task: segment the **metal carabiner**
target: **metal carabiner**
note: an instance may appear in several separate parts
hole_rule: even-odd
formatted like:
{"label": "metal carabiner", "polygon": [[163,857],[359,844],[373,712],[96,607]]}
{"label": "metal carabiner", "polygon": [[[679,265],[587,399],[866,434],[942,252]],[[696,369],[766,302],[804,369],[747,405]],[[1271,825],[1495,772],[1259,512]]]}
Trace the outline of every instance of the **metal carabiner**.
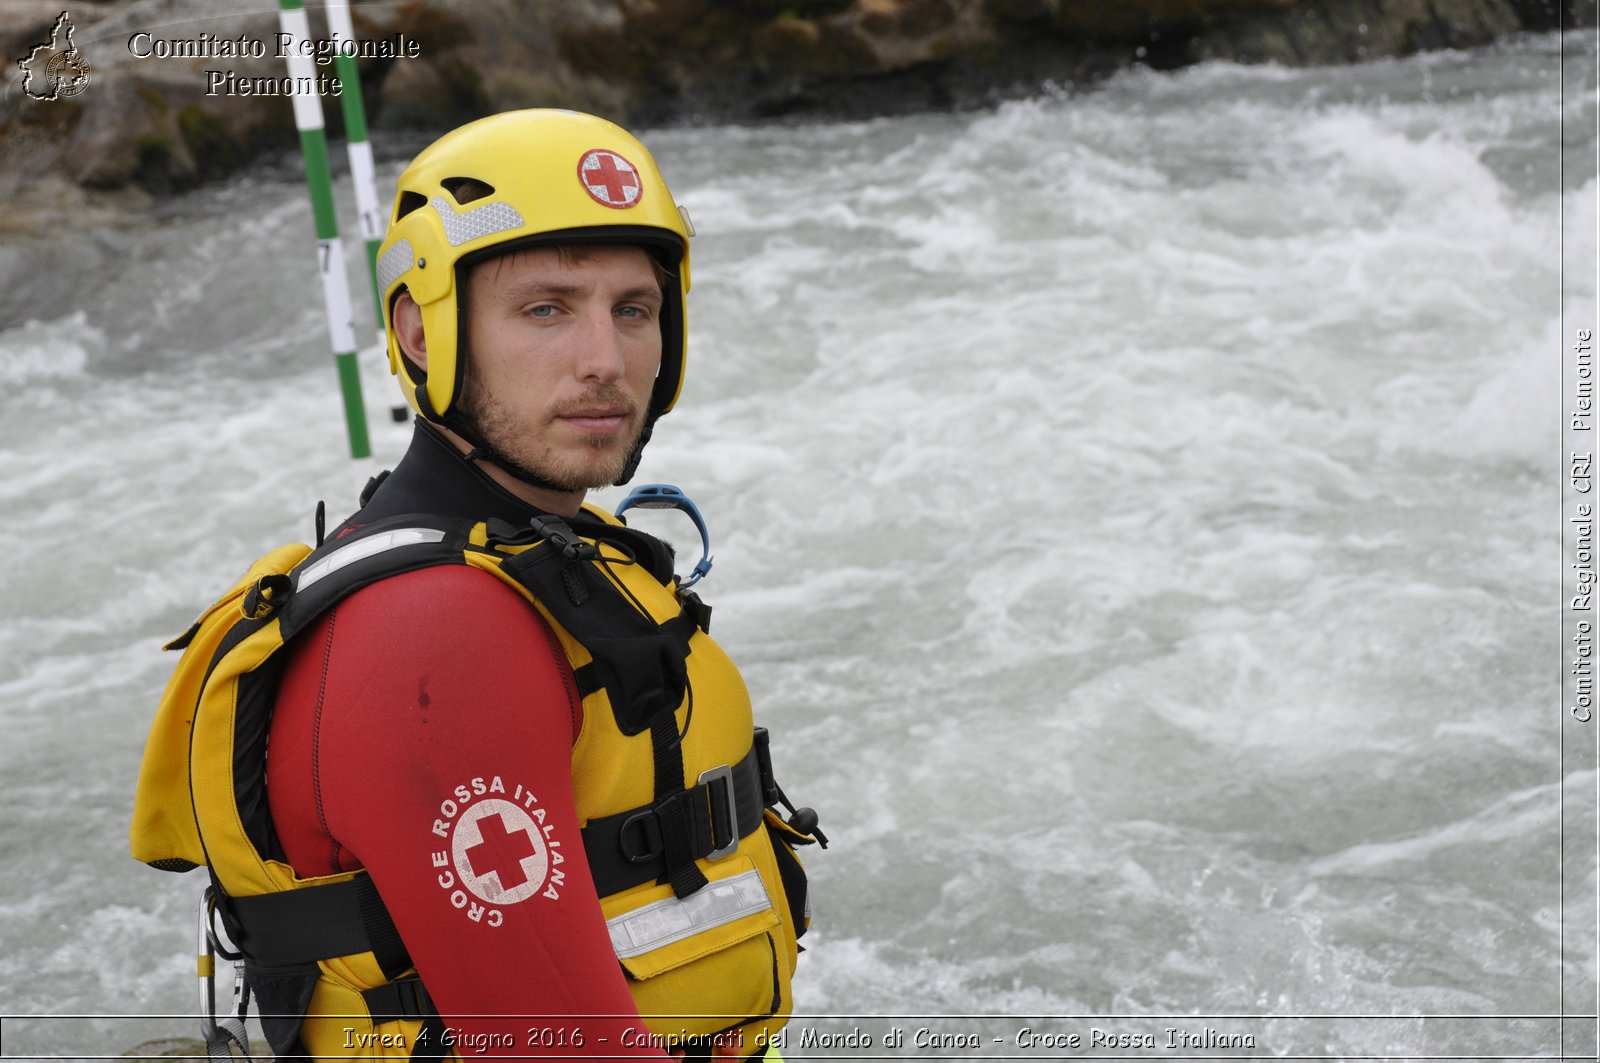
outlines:
{"label": "metal carabiner", "polygon": [[232,1060],[236,1058],[230,1045],[237,1045],[244,1058],[250,1059],[250,1047],[245,1022],[249,1001],[249,988],[244,978],[242,956],[225,948],[221,950],[225,957],[233,957],[234,977],[230,1014],[224,1019],[217,1019],[215,995],[215,965],[219,946],[215,927],[216,905],[213,887],[208,886],[199,903],[197,937],[197,973],[200,985],[200,1029],[207,1046],[208,1056],[213,1061]]}

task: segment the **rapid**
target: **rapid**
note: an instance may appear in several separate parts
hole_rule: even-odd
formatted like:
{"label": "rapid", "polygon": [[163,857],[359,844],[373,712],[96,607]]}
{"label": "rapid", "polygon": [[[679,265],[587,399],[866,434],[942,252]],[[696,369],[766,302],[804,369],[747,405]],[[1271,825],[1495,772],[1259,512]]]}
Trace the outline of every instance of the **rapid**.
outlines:
{"label": "rapid", "polygon": [[[818,124],[641,131],[696,226],[687,390],[657,431],[637,480],[678,483],[706,514],[717,564],[702,586],[719,640],[743,668],[790,796],[817,808],[833,846],[809,853],[815,920],[802,960],[791,1059],[877,1053],[956,1058],[1223,1053],[1341,1057],[1547,1054],[1595,1029],[1557,1016],[1594,1011],[1596,761],[1561,750],[1560,321],[1595,318],[1594,41],[1545,34],[1486,49],[1325,70],[1209,64],[1175,73],[1128,72],[1088,92],[1049,92],[982,111]],[[363,364],[375,458],[349,459],[312,259],[311,213],[294,166],[279,166],[88,231],[0,245],[0,506],[0,710],[6,825],[0,840],[0,1007],[5,1054],[115,1054],[147,1038],[194,1034],[193,908],[203,883],[133,863],[125,836],[141,748],[172,658],[159,650],[262,551],[311,534],[315,501],[342,515],[410,434],[386,415],[397,394],[375,349]]]}

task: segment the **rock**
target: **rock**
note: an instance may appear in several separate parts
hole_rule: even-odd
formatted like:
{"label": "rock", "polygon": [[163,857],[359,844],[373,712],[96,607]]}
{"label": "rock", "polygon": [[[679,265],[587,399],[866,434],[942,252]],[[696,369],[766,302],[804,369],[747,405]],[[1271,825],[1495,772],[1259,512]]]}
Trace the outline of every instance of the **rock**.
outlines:
{"label": "rock", "polygon": [[187,94],[172,75],[150,77],[123,70],[109,74],[105,102],[88,110],[69,145],[73,177],[84,186],[107,188],[137,183],[154,191],[165,191],[174,185],[193,184],[198,172],[193,154],[183,139],[169,95],[182,99]]}
{"label": "rock", "polygon": [[1522,27],[1510,3],[1505,0],[1464,0],[1449,5],[1423,0],[1332,0],[1248,19],[1238,15],[1209,22],[1185,45],[1183,62],[1220,58],[1243,62],[1273,61],[1288,64],[1330,64],[1409,54],[1432,48],[1462,48],[1480,45]]}
{"label": "rock", "polygon": [[[0,188],[13,188],[41,172],[64,172],[89,188],[118,188],[132,183],[160,193],[232,172],[258,152],[293,141],[292,109],[286,97],[230,95],[212,92],[207,70],[224,68],[239,77],[280,77],[286,72],[277,58],[164,58],[148,53],[171,40],[193,35],[192,25],[203,24],[212,35],[271,41],[277,19],[264,15],[207,18],[216,5],[196,0],[159,0],[134,7],[120,3],[72,9],[74,36],[90,65],[90,81],[83,92],[69,100],[41,101],[17,97],[0,114]],[[43,139],[36,134],[41,118],[54,123],[58,135]],[[133,36],[143,30],[151,36],[134,47]]]}
{"label": "rock", "polygon": [[[1054,83],[1086,83],[1134,62],[1167,69],[1210,59],[1291,64],[1352,62],[1433,48],[1477,46],[1511,32],[1594,25],[1595,0],[559,0],[410,0],[355,6],[356,36],[377,41],[402,33],[421,47],[415,58],[365,58],[358,64],[375,146],[405,144],[495,110],[565,105],[633,124],[803,114],[858,116],[979,104]],[[268,6],[243,14],[235,0],[85,0],[70,11],[91,77],[80,96],[52,101],[32,100],[15,91],[0,98],[0,193],[9,195],[45,174],[64,174],[89,188],[139,187],[159,193],[230,174],[257,154],[295,144],[291,102],[286,96],[215,90],[209,70],[244,82],[286,74],[276,50],[277,14]],[[128,45],[140,30],[167,37],[258,40],[269,45],[261,57],[139,58]],[[0,37],[15,52],[48,36],[58,0],[5,0],[7,15]],[[341,108],[325,97],[324,119],[335,136],[342,125]],[[312,35],[326,38],[320,9],[311,9]]]}
{"label": "rock", "polygon": [[812,19],[842,12],[850,8],[856,0],[735,0],[734,6],[746,13],[759,19]]}
{"label": "rock", "polygon": [[204,1041],[193,1038],[167,1038],[144,1042],[123,1053],[121,1058],[128,1058],[137,1063],[158,1063],[176,1058],[206,1059],[207,1049]]}
{"label": "rock", "polygon": [[599,79],[627,97],[629,120],[662,123],[705,106],[719,111],[720,101],[746,92],[752,74],[753,34],[764,20],[735,5],[714,4],[707,0],[656,0],[622,7],[620,22],[567,26],[558,35],[560,58],[581,75]]}
{"label": "rock", "polygon": [[1100,42],[1146,43],[1153,31],[1167,37],[1191,32],[1207,20],[1239,13],[1279,13],[1295,6],[1295,0],[1059,0],[1050,18],[1050,26],[1060,33]]}
{"label": "rock", "polygon": [[619,21],[565,36],[560,54],[571,68],[627,85],[627,94],[650,121],[669,121],[691,113],[737,118],[799,113],[884,113],[916,107],[960,106],[992,99],[997,92],[1095,78],[1134,60],[1165,69],[1216,57],[1245,62],[1330,63],[1403,55],[1425,48],[1474,46],[1511,32],[1548,24],[1560,0],[906,0],[860,0],[822,5],[751,0],[713,5],[704,0],[642,0],[622,5]]}
{"label": "rock", "polygon": [[467,120],[502,110],[534,106],[562,106],[614,115],[627,109],[627,96],[613,80],[577,73],[561,60],[557,45],[563,34],[580,27],[618,25],[621,20],[610,4],[588,0],[558,4],[529,4],[506,0],[431,0],[394,7],[389,21],[379,21],[386,8],[357,9],[374,12],[357,27],[376,37],[403,31],[422,45],[421,57],[384,63],[376,72],[370,110],[374,126],[381,129],[421,129],[440,132]]}
{"label": "rock", "polygon": [[[1510,6],[1517,15],[1523,29],[1531,31],[1545,31],[1557,29],[1561,23],[1565,7],[1574,5],[1564,3],[1560,0],[1510,0]],[[1590,11],[1589,22],[1593,21],[1593,0],[1587,0]]]}
{"label": "rock", "polygon": [[62,10],[59,0],[7,0],[4,20],[0,25],[0,54],[10,63],[14,62],[34,45],[49,39],[52,27]]}
{"label": "rock", "polygon": [[[151,197],[141,189],[130,187],[111,192],[100,192],[87,189],[60,173],[46,173],[24,183],[6,198],[6,210],[0,212],[0,245],[10,249],[24,246],[33,249],[45,246],[58,249],[77,243],[78,235],[88,230],[97,230],[137,224],[151,206]],[[9,289],[3,281],[9,263],[0,262],[0,292]],[[7,316],[0,307],[0,318]]]}
{"label": "rock", "polygon": [[854,21],[865,32],[875,38],[897,38],[905,40],[957,32],[956,10],[950,0],[861,0],[855,7]]}

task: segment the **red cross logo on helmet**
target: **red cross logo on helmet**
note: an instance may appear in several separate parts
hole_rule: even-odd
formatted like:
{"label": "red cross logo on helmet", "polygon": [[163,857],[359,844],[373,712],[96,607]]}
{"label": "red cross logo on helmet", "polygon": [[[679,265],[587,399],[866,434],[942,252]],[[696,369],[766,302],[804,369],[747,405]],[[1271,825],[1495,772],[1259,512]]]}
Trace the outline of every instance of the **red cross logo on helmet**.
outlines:
{"label": "red cross logo on helmet", "polygon": [[619,209],[633,206],[642,195],[642,184],[637,169],[627,160],[620,155],[605,149],[593,149],[583,155],[578,166],[578,176],[591,197],[603,205]]}

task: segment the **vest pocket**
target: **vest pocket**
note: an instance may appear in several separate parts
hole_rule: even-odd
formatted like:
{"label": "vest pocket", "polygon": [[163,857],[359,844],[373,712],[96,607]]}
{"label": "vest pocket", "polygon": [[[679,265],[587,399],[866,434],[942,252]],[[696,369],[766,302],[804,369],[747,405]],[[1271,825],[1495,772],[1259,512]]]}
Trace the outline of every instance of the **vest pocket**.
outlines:
{"label": "vest pocket", "polygon": [[752,1019],[771,1015],[785,997],[785,978],[770,935],[782,922],[767,882],[749,855],[737,854],[701,867],[709,883],[685,899],[674,897],[671,885],[653,885],[604,899],[602,907],[617,955],[628,976],[635,1001],[648,1028],[663,1037],[699,1036],[718,1032]]}

